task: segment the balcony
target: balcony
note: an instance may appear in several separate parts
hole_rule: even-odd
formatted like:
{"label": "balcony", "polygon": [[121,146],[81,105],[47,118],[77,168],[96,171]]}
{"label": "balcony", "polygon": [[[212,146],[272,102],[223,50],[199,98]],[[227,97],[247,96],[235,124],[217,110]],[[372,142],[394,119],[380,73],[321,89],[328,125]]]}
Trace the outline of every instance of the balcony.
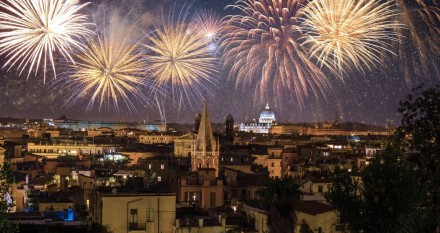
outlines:
{"label": "balcony", "polygon": [[178,207],[196,207],[200,208],[201,206],[201,202],[197,201],[180,201],[182,202],[178,202]]}

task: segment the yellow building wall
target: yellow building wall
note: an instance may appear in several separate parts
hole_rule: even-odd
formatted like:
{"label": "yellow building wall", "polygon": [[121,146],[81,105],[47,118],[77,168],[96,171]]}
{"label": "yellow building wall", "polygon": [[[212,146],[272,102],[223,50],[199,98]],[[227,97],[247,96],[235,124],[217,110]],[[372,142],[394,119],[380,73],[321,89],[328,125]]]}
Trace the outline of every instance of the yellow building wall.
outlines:
{"label": "yellow building wall", "polygon": [[[331,185],[332,187],[332,183],[316,183],[318,184],[313,184],[312,187],[312,193],[317,194],[318,194],[322,195],[329,192],[330,190]],[[320,194],[319,190],[319,186],[322,185],[322,191]]]}
{"label": "yellow building wall", "polygon": [[280,178],[282,174],[281,159],[267,159],[267,164],[269,172],[269,176],[272,178],[278,177],[279,178]]}
{"label": "yellow building wall", "polygon": [[331,211],[316,215],[311,215],[304,213],[300,212],[296,212],[297,216],[296,227],[296,231],[294,232],[299,232],[301,223],[302,223],[302,220],[305,220],[314,232],[318,232],[318,229],[321,228],[322,230],[321,232],[327,233],[331,233],[335,232],[334,230],[334,226],[339,223],[338,222],[338,218],[336,212],[332,211]]}
{"label": "yellow building wall", "polygon": [[[101,197],[101,206],[97,213],[99,221],[102,225],[106,226],[111,230],[115,232],[172,232],[175,219],[176,201],[176,195],[170,195],[167,196],[163,195],[159,196],[147,195],[134,195],[124,196],[112,195],[110,196],[105,196]],[[139,230],[133,231],[128,231],[130,213],[130,209],[137,209],[138,216],[137,221]],[[147,221],[147,210],[153,207],[154,216],[153,221]]]}

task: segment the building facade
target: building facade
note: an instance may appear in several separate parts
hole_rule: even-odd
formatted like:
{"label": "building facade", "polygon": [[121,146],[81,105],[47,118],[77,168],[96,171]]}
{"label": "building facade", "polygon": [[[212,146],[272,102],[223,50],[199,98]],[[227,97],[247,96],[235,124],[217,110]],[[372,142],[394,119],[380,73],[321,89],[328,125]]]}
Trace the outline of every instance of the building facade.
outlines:
{"label": "building facade", "polygon": [[178,138],[176,137],[178,136],[162,134],[156,134],[158,135],[152,134],[154,135],[139,135],[137,139],[138,144],[139,143],[146,144],[166,144],[173,143],[174,139]]}
{"label": "building facade", "polygon": [[161,132],[166,130],[166,125],[160,122],[144,123],[134,123],[120,122],[122,123],[116,122],[105,122],[83,121],[63,119],[56,119],[54,123],[55,128],[63,128],[70,129],[74,131],[87,131],[92,129],[107,128],[114,130],[121,129],[125,129],[129,128],[142,130],[157,131]]}
{"label": "building facade", "polygon": [[270,110],[270,107],[268,103],[265,108],[261,113],[259,118],[258,121],[256,121],[245,123],[240,124],[240,131],[258,133],[268,133],[272,126],[276,124],[276,118],[274,112]]}
{"label": "building facade", "polygon": [[192,146],[194,143],[194,141],[197,137],[197,135],[191,132],[187,134],[186,134],[175,139],[174,140],[174,155],[177,157],[190,157],[191,155],[192,150]]}
{"label": "building facade", "polygon": [[95,221],[107,227],[114,232],[134,232],[138,233],[145,232],[173,232],[173,227],[175,222],[176,210],[176,197],[175,193],[159,193],[153,192],[149,193],[145,193],[133,191],[118,191],[114,189],[112,192],[98,192],[95,210]]}
{"label": "building facade", "polygon": [[120,148],[119,146],[109,145],[81,144],[83,143],[67,143],[47,145],[31,143],[28,143],[27,148],[28,152],[36,155],[43,156],[50,158],[56,158],[59,156],[67,155],[74,156],[88,155],[95,154],[113,153]]}

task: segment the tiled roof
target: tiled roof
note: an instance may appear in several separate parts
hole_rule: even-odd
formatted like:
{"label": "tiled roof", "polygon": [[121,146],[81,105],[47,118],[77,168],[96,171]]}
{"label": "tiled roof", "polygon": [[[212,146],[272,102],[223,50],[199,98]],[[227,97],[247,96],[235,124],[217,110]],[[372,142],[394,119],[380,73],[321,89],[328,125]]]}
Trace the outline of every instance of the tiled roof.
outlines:
{"label": "tiled roof", "polygon": [[316,215],[324,213],[331,211],[334,211],[335,209],[333,206],[314,201],[302,201],[304,202],[300,202],[295,208],[296,211],[304,213],[311,215]]}
{"label": "tiled roof", "polygon": [[36,185],[41,186],[46,184],[47,180],[48,179],[44,176],[42,177],[41,177],[34,179],[30,181],[29,180],[29,185]]}

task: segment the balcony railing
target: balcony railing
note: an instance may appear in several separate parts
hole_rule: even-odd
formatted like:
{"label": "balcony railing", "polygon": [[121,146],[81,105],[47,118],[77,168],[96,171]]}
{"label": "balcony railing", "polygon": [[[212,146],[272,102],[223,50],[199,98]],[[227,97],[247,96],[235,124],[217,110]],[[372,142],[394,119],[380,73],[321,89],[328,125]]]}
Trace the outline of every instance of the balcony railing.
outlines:
{"label": "balcony railing", "polygon": [[201,207],[201,202],[195,201],[185,201],[177,203],[181,206],[179,207]]}

